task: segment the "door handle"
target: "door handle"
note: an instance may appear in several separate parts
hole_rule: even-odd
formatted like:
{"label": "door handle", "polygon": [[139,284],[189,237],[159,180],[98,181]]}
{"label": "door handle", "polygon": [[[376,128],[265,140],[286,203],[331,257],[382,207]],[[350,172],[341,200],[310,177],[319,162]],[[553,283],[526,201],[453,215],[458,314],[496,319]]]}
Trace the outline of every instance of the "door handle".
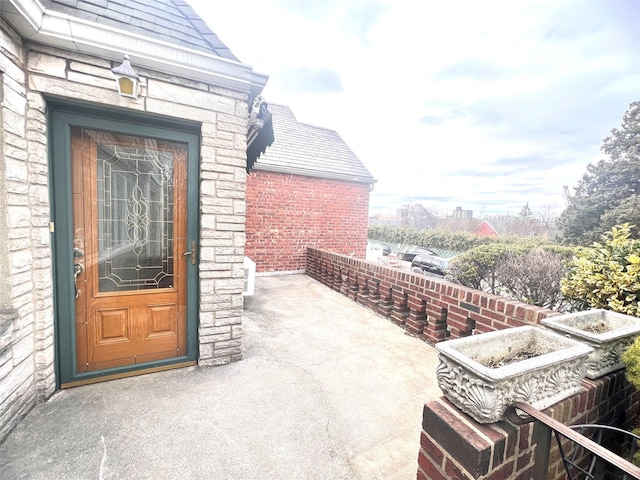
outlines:
{"label": "door handle", "polygon": [[84,266],[81,264],[74,264],[74,279],[75,299],[79,298],[80,294],[80,291],[77,286],[77,278],[84,270]]}
{"label": "door handle", "polygon": [[183,253],[182,257],[190,256],[191,258],[191,265],[196,265],[197,255],[196,246],[196,242],[192,240],[191,245],[191,250]]}

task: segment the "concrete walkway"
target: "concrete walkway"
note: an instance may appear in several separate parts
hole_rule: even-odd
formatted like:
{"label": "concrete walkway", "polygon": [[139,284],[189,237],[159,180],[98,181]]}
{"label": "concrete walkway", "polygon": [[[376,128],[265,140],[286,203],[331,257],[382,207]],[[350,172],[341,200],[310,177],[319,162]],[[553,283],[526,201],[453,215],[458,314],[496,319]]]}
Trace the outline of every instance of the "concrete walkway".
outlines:
{"label": "concrete walkway", "polygon": [[187,368],[59,391],[49,401],[36,407],[0,446],[0,479],[319,479],[415,479],[423,404],[441,395],[435,380],[436,356],[434,349],[386,320],[305,275],[258,277],[255,295],[245,300],[245,359],[234,364],[211,369]]}

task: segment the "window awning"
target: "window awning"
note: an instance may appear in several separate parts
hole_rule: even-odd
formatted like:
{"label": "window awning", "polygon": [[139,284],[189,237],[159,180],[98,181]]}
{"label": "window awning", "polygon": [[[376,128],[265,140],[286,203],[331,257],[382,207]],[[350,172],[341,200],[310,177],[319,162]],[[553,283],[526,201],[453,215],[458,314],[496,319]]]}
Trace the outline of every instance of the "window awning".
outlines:
{"label": "window awning", "polygon": [[267,107],[267,104],[260,95],[254,99],[249,115],[249,126],[247,136],[247,158],[246,171],[249,173],[258,159],[274,141],[274,136],[272,120],[272,116]]}

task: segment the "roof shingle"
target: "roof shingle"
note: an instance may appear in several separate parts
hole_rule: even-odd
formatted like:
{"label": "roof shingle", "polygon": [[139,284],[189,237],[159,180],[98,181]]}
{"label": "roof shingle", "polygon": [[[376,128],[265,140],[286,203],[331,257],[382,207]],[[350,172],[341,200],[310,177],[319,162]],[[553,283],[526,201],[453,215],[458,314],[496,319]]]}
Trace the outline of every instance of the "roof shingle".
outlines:
{"label": "roof shingle", "polygon": [[76,17],[106,25],[196,50],[214,54],[227,59],[239,61],[229,49],[194,11],[185,0],[41,0],[44,6],[54,11]]}
{"label": "roof shingle", "polygon": [[259,158],[254,168],[260,170],[270,170],[319,177],[374,184],[376,180],[336,131],[298,122],[290,108],[282,105],[269,104],[268,108],[272,115],[275,142]]}

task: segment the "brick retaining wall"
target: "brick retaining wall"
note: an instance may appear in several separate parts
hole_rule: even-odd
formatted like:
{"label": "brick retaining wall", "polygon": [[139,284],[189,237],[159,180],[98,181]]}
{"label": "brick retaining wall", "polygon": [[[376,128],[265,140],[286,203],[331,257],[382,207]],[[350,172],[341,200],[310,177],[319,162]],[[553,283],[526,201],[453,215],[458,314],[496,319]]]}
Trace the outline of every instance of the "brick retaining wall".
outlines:
{"label": "brick retaining wall", "polygon": [[307,247],[306,274],[344,294],[384,316],[413,334],[432,344],[443,340],[464,337],[472,334],[499,330],[515,326],[539,324],[540,319],[559,314],[554,311],[514,301],[448,282],[439,278],[416,274],[355,258]]}
{"label": "brick retaining wall", "polygon": [[[484,425],[477,423],[442,397],[426,404],[424,408],[418,463],[417,480],[464,480],[471,479],[494,480],[528,480],[532,478],[536,444],[534,434],[535,424],[516,426],[507,421]],[[629,428],[638,417],[640,394],[624,379],[624,371],[620,370],[595,380],[583,380],[583,391],[554,405],[543,412],[566,425],[589,423],[595,423]],[[566,476],[555,440],[552,439],[548,480],[564,480]]]}
{"label": "brick retaining wall", "polygon": [[[518,326],[536,324],[543,318],[559,314],[557,312],[509,300],[435,278],[403,271],[363,260],[311,248],[307,248],[306,274],[373,310],[429,343]],[[487,425],[479,424],[442,397],[424,406],[417,475],[418,480],[466,480],[471,479],[494,480],[527,480],[532,478],[535,445],[533,424],[515,426],[506,421]],[[623,371],[617,371],[596,380],[582,381],[583,391],[544,410],[551,417],[567,425],[581,423],[597,423],[629,428],[639,414],[640,394],[626,382]],[[565,476],[558,450],[555,446],[551,452],[549,480],[563,480]]]}

